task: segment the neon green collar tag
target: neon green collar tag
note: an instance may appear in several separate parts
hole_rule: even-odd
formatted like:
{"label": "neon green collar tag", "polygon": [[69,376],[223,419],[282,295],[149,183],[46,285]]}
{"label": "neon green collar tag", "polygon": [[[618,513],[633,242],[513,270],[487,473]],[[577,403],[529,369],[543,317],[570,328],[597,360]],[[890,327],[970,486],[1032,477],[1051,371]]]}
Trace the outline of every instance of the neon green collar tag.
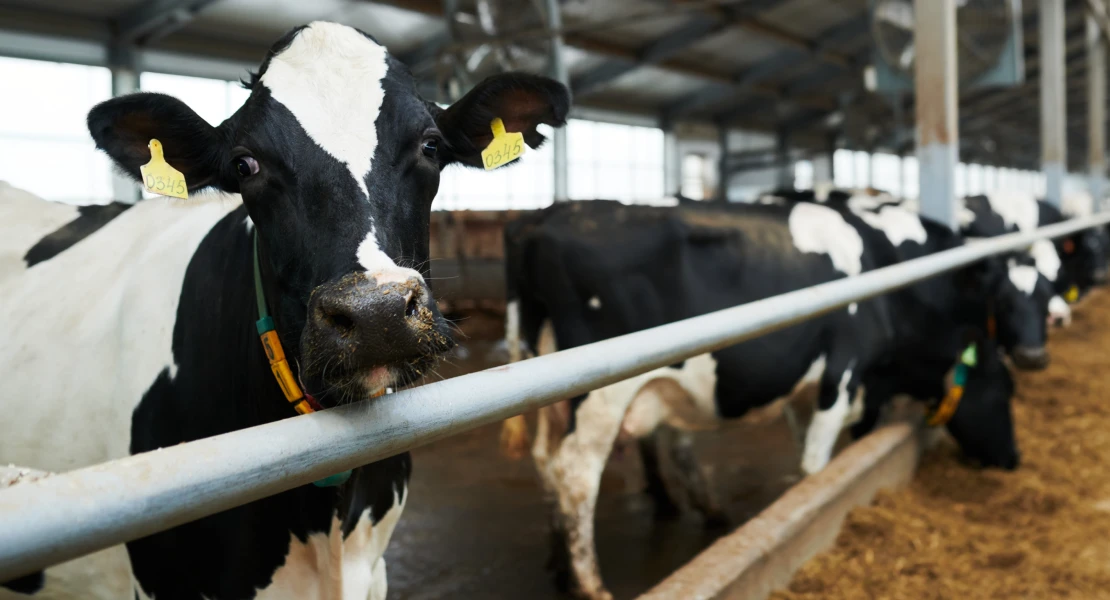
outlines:
{"label": "neon green collar tag", "polygon": [[1066,292],[1065,296],[1065,300],[1069,303],[1073,303],[1077,301],[1078,297],[1078,287],[1072,284]]}
{"label": "neon green collar tag", "polygon": [[500,167],[520,157],[526,151],[522,133],[518,132],[506,132],[503,122],[500,118],[494,118],[490,125],[494,136],[490,143],[481,154],[485,169],[490,170]]}
{"label": "neon green collar tag", "polygon": [[977,364],[977,349],[975,344],[973,343],[966,348],[961,355],[960,363],[974,368]]}
{"label": "neon green collar tag", "polygon": [[182,173],[171,166],[165,161],[161,142],[156,139],[151,139],[148,145],[151,153],[151,160],[146,164],[140,167],[144,187],[147,192],[184,199],[188,199],[188,191],[186,182]]}

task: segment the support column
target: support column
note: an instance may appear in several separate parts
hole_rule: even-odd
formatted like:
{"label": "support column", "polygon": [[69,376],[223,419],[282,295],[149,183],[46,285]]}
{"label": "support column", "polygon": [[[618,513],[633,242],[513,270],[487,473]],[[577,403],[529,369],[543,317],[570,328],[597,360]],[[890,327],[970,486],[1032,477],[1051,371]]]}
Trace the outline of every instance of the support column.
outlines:
{"label": "support column", "polygon": [[1064,0],[1040,0],[1040,74],[1042,166],[1046,182],[1045,200],[1057,207],[1061,205],[1063,184],[1066,171],[1066,118],[1064,12]]}
{"label": "support column", "polygon": [[839,135],[834,131],[828,134],[827,139],[827,157],[828,165],[829,181],[832,187],[835,187],[836,178],[835,159],[835,154],[838,148]]}
{"label": "support column", "polygon": [[1093,210],[1104,210],[1106,191],[1106,166],[1105,157],[1106,141],[1105,137],[1106,125],[1106,43],[1102,37],[1099,24],[1089,15],[1087,19],[1088,83],[1088,135],[1089,145],[1088,154],[1089,190],[1094,201]]}
{"label": "support column", "polygon": [[718,165],[718,178],[716,198],[720,201],[724,202],[728,202],[728,187],[730,179],[730,175],[728,161],[729,147],[728,138],[729,130],[726,123],[722,122],[718,124],[718,139],[720,155]]}
{"label": "support column", "polygon": [[664,193],[668,196],[675,196],[681,191],[682,165],[681,157],[679,153],[677,136],[671,123],[665,123],[663,128],[664,134],[664,154],[663,158],[664,176]]}
{"label": "support column", "polygon": [[[549,49],[549,64],[551,77],[569,88],[570,84],[569,77],[563,54],[563,42],[561,14],[558,0],[546,0],[545,4],[548,18],[548,28],[551,34]],[[555,129],[553,139],[554,171],[554,201],[559,202],[569,201],[569,195],[567,127]]]}
{"label": "support column", "polygon": [[[136,67],[133,52],[116,48],[111,54],[115,65],[111,67],[111,84],[113,96],[120,96],[138,92],[140,88],[139,81],[139,71]],[[123,203],[133,204],[141,200],[141,193],[137,183],[132,179],[113,170],[112,179],[112,186],[113,200]]]}
{"label": "support column", "polygon": [[783,128],[779,128],[777,132],[776,141],[776,152],[777,186],[781,189],[792,189],[794,186],[794,174],[793,165],[790,161],[789,146],[789,133],[787,129]]}
{"label": "support column", "polygon": [[920,208],[922,214],[947,225],[952,229],[956,228],[957,201],[955,197],[955,174],[958,144],[958,86],[956,56],[956,0],[914,0],[915,28],[916,151],[919,167]]}

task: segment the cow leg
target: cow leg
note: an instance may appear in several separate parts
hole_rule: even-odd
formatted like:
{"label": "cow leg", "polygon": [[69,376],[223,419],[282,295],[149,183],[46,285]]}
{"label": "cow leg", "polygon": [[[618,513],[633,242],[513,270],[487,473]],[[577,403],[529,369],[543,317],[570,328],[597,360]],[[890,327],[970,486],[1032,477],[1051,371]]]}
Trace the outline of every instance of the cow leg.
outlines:
{"label": "cow leg", "polygon": [[[858,378],[853,375],[852,363],[850,360],[846,367],[841,369],[827,369],[821,379],[817,408],[808,428],[802,462],[802,469],[808,476],[823,469],[830,460],[833,449],[851,411],[851,402],[855,395],[858,385]],[[830,360],[830,367],[837,364]]]}
{"label": "cow leg", "polygon": [[[611,600],[612,596],[604,587],[600,574],[594,541],[594,512],[602,473],[619,431],[624,414],[643,382],[634,379],[592,392],[575,409],[574,429],[555,446],[549,436],[550,432],[538,428],[534,454],[541,442],[555,450],[537,462],[546,489],[552,491],[555,500],[553,526],[553,562],[556,569],[556,583],[567,587],[578,596],[592,600]],[[560,569],[565,565],[570,567],[567,572]]]}
{"label": "cow leg", "polygon": [[693,450],[693,436],[688,432],[677,431],[669,428],[664,428],[661,435],[665,438],[673,461],[680,476],[680,480],[692,507],[704,517],[706,527],[713,528],[725,527],[729,524],[729,520],[720,507],[711,491],[709,483]]}
{"label": "cow leg", "polygon": [[680,513],[679,507],[672,498],[667,488],[662,472],[662,466],[659,459],[659,446],[666,443],[661,439],[663,428],[647,438],[638,438],[638,444],[646,482],[645,493],[651,497],[654,507],[654,516],[656,520],[668,520],[676,518]]}

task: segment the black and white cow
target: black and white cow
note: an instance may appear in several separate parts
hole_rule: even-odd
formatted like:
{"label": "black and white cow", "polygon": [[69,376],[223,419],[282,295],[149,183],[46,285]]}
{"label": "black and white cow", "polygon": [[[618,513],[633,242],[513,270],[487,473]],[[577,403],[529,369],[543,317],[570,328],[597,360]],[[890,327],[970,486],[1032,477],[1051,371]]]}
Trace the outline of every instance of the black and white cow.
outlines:
{"label": "black and white cow", "polygon": [[[291,366],[311,400],[325,408],[416,382],[452,344],[427,283],[429,213],[443,167],[455,163],[481,167],[480,151],[492,140],[490,122],[497,117],[534,147],[543,141],[538,124],[563,125],[569,106],[569,92],[554,80],[522,74],[491,76],[446,110],[419,98],[410,71],[367,34],[339,24],[317,22],[292,30],[275,44],[249,83],[250,98],[231,118],[213,128],[180,101],[162,94],[142,93],[112,99],[92,109],[87,120],[93,139],[124,172],[138,179],[151,139],[161,140],[167,161],[184,175],[191,191],[215,187],[222,195],[200,200],[146,199],[95,228],[80,208],[18,199],[0,198],[3,228],[0,281],[0,367],[11,390],[0,402],[8,419],[0,435],[0,462],[60,472],[296,415],[278,386],[258,338],[252,249],[256,242],[262,290]],[[94,555],[94,567],[85,558],[5,584],[6,589],[53,598],[258,599],[381,599],[387,591],[383,553],[406,501],[411,458],[404,454],[356,469],[345,483],[330,487],[304,486]],[[26,260],[16,268],[9,257],[18,255]]]}
{"label": "black and white cow", "polygon": [[[518,306],[520,336],[533,348],[564,349],[849,276],[900,261],[893,238],[911,236],[921,248],[944,249],[961,243],[959,236],[940,226],[935,232],[914,214],[876,230],[854,215],[812,203],[710,207],[648,208],[597,201],[553,206],[529,221],[515,247],[509,285]],[[533,455],[546,490],[553,498],[559,580],[589,598],[609,598],[602,583],[593,544],[593,510],[602,471],[614,440],[622,432],[643,438],[661,426],[682,430],[708,429],[772,403],[809,383],[818,385],[818,409],[807,431],[801,468],[809,474],[825,467],[841,428],[851,419],[856,391],[870,370],[886,363],[894,352],[908,352],[912,344],[950,327],[957,332],[985,330],[988,300],[997,306],[1000,336],[1018,362],[1043,360],[1044,322],[1029,327],[1023,318],[1011,319],[1008,311],[1030,304],[1028,297],[1012,285],[1001,262],[989,261],[934,280],[922,302],[933,302],[935,320],[922,331],[904,331],[903,312],[920,309],[918,301],[899,308],[897,295],[880,297],[717,352],[644,374],[571,400],[565,420],[551,407],[540,410]],[[714,508],[705,489],[690,489],[696,508],[712,517]],[[696,487],[705,484],[688,468],[686,480]],[[962,346],[947,355],[949,368]]]}
{"label": "black and white cow", "polygon": [[[1039,271],[1052,282],[1058,294],[1066,294],[1074,285],[1079,291],[1106,283],[1108,276],[1107,256],[1097,230],[1087,229],[1053,241],[1045,240],[1036,242],[1030,250]],[[966,197],[961,213],[961,229],[966,235],[976,237],[990,237],[1017,231],[1029,231],[1066,220],[1063,214],[1058,208],[1027,193],[1008,192]]]}

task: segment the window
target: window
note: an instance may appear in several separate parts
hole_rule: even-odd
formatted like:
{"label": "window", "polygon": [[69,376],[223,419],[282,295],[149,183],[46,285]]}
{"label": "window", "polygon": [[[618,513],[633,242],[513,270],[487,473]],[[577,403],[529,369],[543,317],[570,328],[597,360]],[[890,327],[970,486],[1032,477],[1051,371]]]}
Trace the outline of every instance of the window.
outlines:
{"label": "window", "polygon": [[529,148],[515,164],[488,172],[483,169],[456,165],[447,166],[441,173],[439,190],[433,205],[433,210],[501,210],[542,208],[551,204],[554,196],[554,154],[551,141],[554,129],[542,124],[538,130],[549,140],[537,150]]}
{"label": "window", "polygon": [[704,200],[706,196],[707,181],[706,170],[708,163],[706,156],[695,153],[685,154],[682,160],[682,169],[681,194],[688,198],[696,200]]}
{"label": "window", "polygon": [[87,112],[96,104],[111,97],[111,78],[108,69],[103,68],[0,57],[0,79],[10,91],[18,88],[19,93],[0,93],[0,179],[46,199],[82,204],[105,203],[112,198],[111,168],[107,156],[96,150],[86,126]]}
{"label": "window", "polygon": [[814,165],[812,161],[806,160],[795,162],[794,171],[794,188],[800,190],[811,190],[814,186]]}
{"label": "window", "polygon": [[160,92],[177,98],[194,110],[197,114],[214,126],[218,125],[233,114],[247,100],[250,92],[242,87],[239,82],[148,72],[143,72],[140,77],[140,87],[143,91]]}
{"label": "window", "polygon": [[659,129],[571,119],[568,125],[568,162],[569,196],[573,199],[612,199],[630,203],[656,200],[664,196],[664,133]]}

